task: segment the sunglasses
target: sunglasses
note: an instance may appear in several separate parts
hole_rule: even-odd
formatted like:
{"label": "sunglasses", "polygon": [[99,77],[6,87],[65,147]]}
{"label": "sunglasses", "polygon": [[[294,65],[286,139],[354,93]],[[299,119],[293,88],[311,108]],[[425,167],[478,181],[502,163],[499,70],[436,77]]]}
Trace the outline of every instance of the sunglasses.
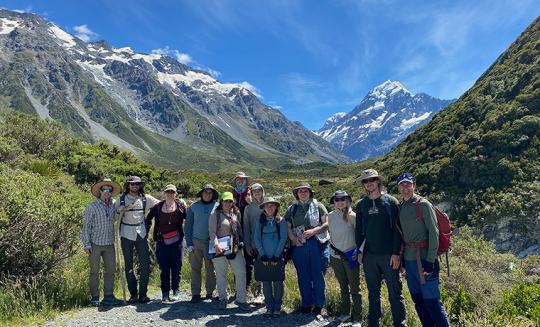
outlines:
{"label": "sunglasses", "polygon": [[334,198],[334,202],[338,202],[345,201],[348,199],[344,197],[337,197],[339,198]]}
{"label": "sunglasses", "polygon": [[172,190],[169,190],[164,192],[167,194],[175,194],[176,192]]}
{"label": "sunglasses", "polygon": [[139,182],[130,182],[129,184],[130,186],[133,185],[139,186],[143,184]]}
{"label": "sunglasses", "polygon": [[298,193],[309,193],[310,192],[309,189],[300,189],[299,188]]}
{"label": "sunglasses", "polygon": [[111,188],[103,188],[102,187],[101,192],[109,193],[112,193],[113,189]]}
{"label": "sunglasses", "polygon": [[362,183],[365,184],[375,182],[379,179],[375,177],[373,178],[371,178],[362,180]]}

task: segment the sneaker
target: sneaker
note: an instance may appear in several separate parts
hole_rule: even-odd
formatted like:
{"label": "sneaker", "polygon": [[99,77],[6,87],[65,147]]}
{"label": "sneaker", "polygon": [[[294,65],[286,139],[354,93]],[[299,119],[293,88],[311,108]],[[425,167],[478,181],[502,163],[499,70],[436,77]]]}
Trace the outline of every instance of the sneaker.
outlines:
{"label": "sneaker", "polygon": [[90,305],[92,306],[96,306],[96,307],[100,305],[99,297],[92,297],[90,301]]}
{"label": "sneaker", "polygon": [[136,303],[138,300],[138,296],[136,295],[131,295],[128,301],[126,301],[130,304]]}
{"label": "sneaker", "polygon": [[272,317],[275,318],[279,318],[281,317],[281,313],[280,310],[275,310],[274,312],[273,310]]}
{"label": "sneaker", "polygon": [[361,327],[363,326],[363,322],[361,321],[352,321],[352,323],[351,327]]}
{"label": "sneaker", "polygon": [[220,299],[218,304],[218,308],[221,310],[226,310],[227,308],[228,300],[226,299]]}
{"label": "sneaker", "polygon": [[161,302],[163,303],[167,303],[171,301],[169,297],[169,293],[168,292],[164,292],[163,294],[162,292],[162,298]]}
{"label": "sneaker", "polygon": [[212,300],[210,301],[215,302],[219,300],[219,297],[217,296],[213,296],[212,294],[208,294],[208,292],[204,298],[204,300]]}
{"label": "sneaker", "polygon": [[327,313],[325,309],[324,308],[315,306],[313,309],[312,313],[316,315],[316,319],[320,321],[324,320],[327,315]]}
{"label": "sneaker", "polygon": [[138,302],[141,303],[147,303],[151,301],[150,298],[146,295],[140,295],[138,299]]}
{"label": "sneaker", "polygon": [[271,317],[273,313],[273,311],[269,309],[265,309],[267,310],[263,313],[263,316],[267,317]]}
{"label": "sneaker", "polygon": [[190,303],[197,303],[201,302],[201,296],[199,295],[193,295],[190,301]]}
{"label": "sneaker", "polygon": [[180,299],[180,294],[179,290],[175,290],[174,292],[173,290],[173,294],[171,298],[172,301],[179,301]]}
{"label": "sneaker", "polygon": [[101,303],[106,306],[115,306],[120,304],[122,302],[113,296],[115,295],[107,295],[109,296],[105,296],[105,297]]}
{"label": "sneaker", "polygon": [[251,310],[250,306],[247,303],[243,302],[239,302],[235,301],[235,303],[241,311],[246,311],[246,312]]}
{"label": "sneaker", "polygon": [[337,321],[339,321],[343,323],[348,321],[350,320],[350,316],[346,314],[342,315],[337,318]]}

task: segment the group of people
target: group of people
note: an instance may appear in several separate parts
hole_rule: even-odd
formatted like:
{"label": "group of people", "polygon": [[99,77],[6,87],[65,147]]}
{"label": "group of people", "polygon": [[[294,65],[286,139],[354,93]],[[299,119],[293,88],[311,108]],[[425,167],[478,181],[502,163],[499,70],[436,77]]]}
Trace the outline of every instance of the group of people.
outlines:
{"label": "group of people", "polygon": [[[253,282],[254,267],[283,267],[290,257],[295,267],[301,301],[297,312],[323,315],[326,298],[325,274],[330,265],[339,284],[341,297],[339,320],[361,325],[360,268],[364,271],[369,300],[367,326],[378,326],[381,316],[380,293],[383,279],[387,287],[394,326],[407,326],[401,277],[404,273],[418,315],[423,326],[449,326],[447,315],[440,300],[437,221],[432,204],[415,193],[416,184],[412,173],[401,173],[397,179],[401,202],[387,193],[383,185],[384,180],[375,169],[366,169],[356,181],[367,191],[353,209],[352,197],[340,189],[329,198],[334,210],[329,213],[324,204],[318,201],[311,186],[303,181],[292,190],[295,200],[282,214],[279,201],[267,196],[261,183],[250,184],[250,178],[243,172],[236,173],[230,190],[220,194],[211,184],[204,185],[198,194],[198,200],[188,207],[185,201],[178,199],[175,185],[167,185],[163,191],[164,200],[160,201],[144,192],[144,183],[137,175],[127,178],[121,196],[116,201],[112,198],[120,192],[120,185],[106,179],[92,186],[91,191],[97,197],[85,209],[82,238],[85,250],[89,254],[91,304],[99,305],[99,272],[101,256],[104,262],[104,305],[114,305],[121,302],[113,296],[115,261],[115,220],[120,224],[119,233],[131,303],[151,301],[147,295],[150,255],[147,236],[153,223],[153,238],[156,243],[156,256],[161,272],[162,302],[178,300],[184,236],[191,269],[191,303],[197,303],[205,299],[215,301],[220,309],[228,308],[227,273],[229,264],[234,274],[235,302],[240,310],[249,311],[248,294],[253,285],[254,296],[263,291],[267,317],[280,317],[285,284],[282,279],[258,281]],[[138,255],[140,271],[138,285],[133,266],[134,248]],[[205,298],[201,297],[203,263],[205,271]],[[213,296],[217,285],[218,297]]]}

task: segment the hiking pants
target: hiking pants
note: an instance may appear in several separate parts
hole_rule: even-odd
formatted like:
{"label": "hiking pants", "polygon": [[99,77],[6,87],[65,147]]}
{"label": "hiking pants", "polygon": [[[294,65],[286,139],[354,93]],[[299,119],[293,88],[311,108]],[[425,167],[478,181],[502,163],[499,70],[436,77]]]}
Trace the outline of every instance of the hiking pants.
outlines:
{"label": "hiking pants", "polygon": [[[353,321],[361,321],[361,304],[360,287],[359,283],[360,279],[360,271],[359,267],[352,269],[349,266],[348,262],[342,259],[330,256],[330,265],[332,268],[340,286],[341,299],[340,312],[341,315],[350,315]],[[351,296],[352,298],[352,313],[351,310]]]}
{"label": "hiking pants", "polygon": [[246,288],[249,292],[250,286],[250,285],[253,279],[254,265],[254,261],[256,257],[257,256],[252,256],[248,254],[244,247],[243,252],[244,250],[244,256],[246,263],[246,268],[245,266],[246,274]]}
{"label": "hiking pants", "polygon": [[99,298],[99,293],[100,266],[101,258],[103,258],[104,268],[104,296],[108,296],[113,295],[114,287],[115,259],[115,249],[114,244],[112,245],[100,246],[95,244],[91,244],[92,248],[92,251],[89,255],[90,274],[89,281],[90,293],[93,298]]}
{"label": "hiking pants", "polygon": [[381,317],[381,305],[380,294],[383,277],[388,290],[388,295],[390,303],[393,320],[393,326],[406,326],[405,309],[405,302],[402,293],[402,283],[399,274],[399,270],[394,270],[390,265],[390,261],[391,255],[378,255],[369,253],[365,253],[363,259],[363,268],[365,275],[366,282],[368,290],[369,307],[368,316],[368,326],[379,326],[379,321]]}
{"label": "hiking pants", "polygon": [[284,293],[284,281],[263,281],[263,290],[265,305],[268,310],[280,312]]}
{"label": "hiking pants", "polygon": [[167,245],[163,241],[158,241],[156,245],[156,256],[161,272],[160,276],[161,278],[161,290],[163,295],[168,295],[170,290],[177,291],[179,290],[180,274],[182,263],[182,242],[180,241]]}
{"label": "hiking pants", "polygon": [[[133,241],[123,237],[121,239],[121,246],[123,253],[125,264],[125,273],[129,291],[132,296],[146,296],[147,292],[149,277],[149,251],[147,238],[142,238],[137,234],[137,239]],[[133,251],[134,247],[138,256],[140,268],[139,290],[137,292],[137,280],[135,276],[133,265]]]}
{"label": "hiking pants", "polygon": [[328,243],[321,244],[315,236],[308,239],[302,246],[291,246],[291,256],[297,272],[299,289],[301,296],[301,307],[307,307],[316,306],[322,308],[325,304],[325,283],[324,276],[326,272],[329,256]]}
{"label": "hiking pants", "polygon": [[204,261],[205,273],[205,284],[206,294],[211,296],[216,287],[216,277],[212,260],[207,256],[209,242],[196,239],[193,239],[193,244],[194,250],[189,255],[189,260],[191,268],[191,290],[192,296],[200,295],[202,282],[202,267]]}
{"label": "hiking pants", "polygon": [[406,281],[418,315],[423,327],[443,327],[450,326],[446,312],[440,300],[439,276],[440,266],[438,260],[435,261],[435,268],[433,273],[425,276],[425,284],[420,284],[419,273],[416,260],[405,260],[406,277]]}
{"label": "hiking pants", "polygon": [[217,280],[217,286],[220,300],[228,299],[227,290],[228,282],[227,278],[228,266],[230,264],[233,270],[236,290],[236,301],[242,303],[246,303],[246,285],[245,280],[246,276],[245,269],[245,260],[242,251],[238,251],[234,259],[229,260],[224,256],[222,256],[212,259],[215,268]]}

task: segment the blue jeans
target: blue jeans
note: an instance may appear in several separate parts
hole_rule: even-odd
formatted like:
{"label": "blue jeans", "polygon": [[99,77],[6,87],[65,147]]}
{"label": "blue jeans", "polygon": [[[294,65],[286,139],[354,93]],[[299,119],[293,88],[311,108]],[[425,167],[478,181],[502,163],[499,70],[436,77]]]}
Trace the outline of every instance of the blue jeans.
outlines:
{"label": "blue jeans", "polygon": [[168,294],[170,290],[177,291],[179,290],[180,274],[182,263],[182,251],[181,253],[182,242],[180,241],[167,245],[163,241],[158,241],[156,247],[156,256],[161,272],[160,276],[161,278],[161,289],[163,294]]}
{"label": "blue jeans", "polygon": [[266,280],[263,284],[263,292],[265,300],[265,305],[268,310],[275,311],[279,312],[281,309],[282,301],[284,293],[284,281],[277,281],[271,282]]}
{"label": "blue jeans", "polygon": [[314,235],[306,241],[303,245],[298,247],[294,246],[291,247],[291,253],[293,262],[297,271],[298,281],[301,297],[301,307],[307,307],[315,306],[323,308],[325,302],[325,285],[324,276],[328,267],[329,255],[328,243],[321,244]]}
{"label": "blue jeans", "polygon": [[419,273],[416,260],[405,260],[406,278],[408,287],[418,315],[424,327],[428,327],[432,326],[443,327],[449,326],[447,314],[440,300],[439,275],[440,268],[438,260],[435,261],[435,267],[434,272],[429,275],[425,276],[425,284],[420,284]]}

